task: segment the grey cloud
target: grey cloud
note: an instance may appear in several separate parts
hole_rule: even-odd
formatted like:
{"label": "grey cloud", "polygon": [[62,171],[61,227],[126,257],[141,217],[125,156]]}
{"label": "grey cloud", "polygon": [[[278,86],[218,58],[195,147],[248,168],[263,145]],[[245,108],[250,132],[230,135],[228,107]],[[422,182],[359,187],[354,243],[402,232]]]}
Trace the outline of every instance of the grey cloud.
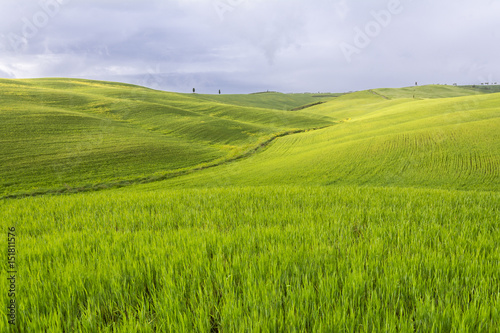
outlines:
{"label": "grey cloud", "polygon": [[[376,87],[409,85],[417,81],[424,83],[477,83],[483,78],[499,76],[497,61],[500,48],[496,42],[500,25],[496,16],[500,9],[500,2],[491,0],[467,1],[432,1],[384,0],[365,2],[350,0],[268,0],[147,0],[143,1],[53,0],[34,1],[20,0],[0,2],[0,77],[62,76],[124,81],[166,90],[185,91],[197,86],[199,92],[215,92],[221,89],[226,92],[243,93],[270,89],[288,92],[315,91],[350,91]],[[374,14],[384,12],[396,4],[401,10],[386,22],[378,21]],[[350,45],[354,51],[348,58],[340,45]]]}

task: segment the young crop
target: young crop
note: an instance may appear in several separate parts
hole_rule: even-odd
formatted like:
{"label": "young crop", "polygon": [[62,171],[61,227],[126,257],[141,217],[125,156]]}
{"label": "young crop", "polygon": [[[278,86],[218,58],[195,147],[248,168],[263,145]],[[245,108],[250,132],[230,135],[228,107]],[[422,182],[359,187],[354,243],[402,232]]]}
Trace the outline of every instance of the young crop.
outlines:
{"label": "young crop", "polygon": [[[336,331],[430,331],[492,331],[500,324],[498,279],[500,275],[496,245],[500,239],[498,193],[346,187],[267,187],[245,188],[106,192],[57,197],[45,197],[2,202],[1,215],[2,227],[15,226],[19,239],[18,331],[48,330],[59,331],[220,331]],[[1,330],[7,330],[6,316],[2,316]]]}
{"label": "young crop", "polygon": [[238,332],[242,331],[357,332],[495,332],[500,326],[500,256],[496,246],[500,240],[500,169],[499,94],[474,87],[425,86],[396,89],[379,89],[349,94],[286,94],[222,95],[174,94],[118,83],[63,79],[1,80],[0,142],[0,226],[5,234],[0,243],[7,254],[4,265],[9,276],[0,281],[0,307],[0,332]]}

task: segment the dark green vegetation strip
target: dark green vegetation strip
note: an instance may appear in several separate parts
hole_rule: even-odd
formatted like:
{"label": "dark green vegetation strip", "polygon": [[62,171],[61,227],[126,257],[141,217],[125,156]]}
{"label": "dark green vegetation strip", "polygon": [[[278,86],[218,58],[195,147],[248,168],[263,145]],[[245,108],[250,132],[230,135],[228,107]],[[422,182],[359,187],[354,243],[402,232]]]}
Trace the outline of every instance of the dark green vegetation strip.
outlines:
{"label": "dark green vegetation strip", "polygon": [[309,104],[295,108],[294,108],[290,111],[297,111],[312,107],[318,105],[325,103],[326,102],[318,102],[310,104]]}
{"label": "dark green vegetation strip", "polygon": [[486,85],[482,84],[484,85],[476,85],[460,86],[467,89],[469,89],[474,90],[483,93],[496,93],[500,92],[500,85]]}
{"label": "dark green vegetation strip", "polygon": [[55,189],[38,190],[30,192],[11,194],[0,197],[0,199],[15,199],[47,195],[62,194],[72,194],[86,192],[92,192],[116,188],[120,188],[137,184],[146,184],[165,180],[190,174],[199,171],[220,166],[246,158],[264,149],[274,141],[279,138],[295,134],[322,129],[320,127],[307,130],[299,130],[276,134],[270,138],[244,153],[240,155],[220,162],[210,163],[190,169],[170,172],[165,174],[146,177],[115,182],[95,184],[91,184],[79,187],[72,187],[68,186]]}

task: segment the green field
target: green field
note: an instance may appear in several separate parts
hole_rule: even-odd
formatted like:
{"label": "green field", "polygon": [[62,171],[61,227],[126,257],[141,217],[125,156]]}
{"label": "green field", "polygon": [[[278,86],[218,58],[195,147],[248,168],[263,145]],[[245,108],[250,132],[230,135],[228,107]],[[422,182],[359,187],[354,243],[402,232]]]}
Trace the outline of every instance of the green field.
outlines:
{"label": "green field", "polygon": [[[371,90],[347,94],[294,94],[208,95],[168,93],[120,83],[65,79],[40,79],[32,80],[0,80],[0,222],[3,234],[0,245],[7,253],[9,228],[15,228],[16,300],[16,325],[10,325],[7,306],[1,306],[0,332],[338,332],[497,332],[500,324],[500,95],[494,85],[485,90],[477,87],[431,86]],[[0,284],[2,304],[9,304],[9,281],[5,277]]]}
{"label": "green field", "polygon": [[[130,85],[82,80],[45,79],[41,80],[0,80],[1,95],[0,130],[0,195],[5,195],[62,190],[69,188],[90,188],[99,183],[103,188],[110,184],[127,184],[140,181],[149,181],[185,171],[216,164],[244,155],[274,137],[285,133],[328,126],[334,122],[330,117],[314,115],[308,113],[266,109],[249,106],[238,106],[209,101],[207,96],[185,95],[161,92]],[[287,99],[286,106],[300,106],[318,98],[296,95]],[[268,105],[267,97],[257,96],[256,103],[262,99]]]}

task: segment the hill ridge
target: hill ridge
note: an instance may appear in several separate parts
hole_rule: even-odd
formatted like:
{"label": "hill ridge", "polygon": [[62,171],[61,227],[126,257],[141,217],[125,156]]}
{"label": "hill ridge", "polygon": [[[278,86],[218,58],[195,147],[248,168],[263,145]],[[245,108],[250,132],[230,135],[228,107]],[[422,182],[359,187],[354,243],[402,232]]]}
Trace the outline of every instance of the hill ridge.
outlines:
{"label": "hill ridge", "polygon": [[[4,162],[0,167],[0,197],[24,193],[71,192],[122,186],[153,181],[160,186],[196,186],[209,183],[220,184],[218,177],[228,179],[222,184],[264,184],[268,182],[310,182],[314,184],[353,184],[442,187],[495,189],[499,186],[495,180],[487,184],[487,180],[497,174],[496,168],[487,171],[484,167],[500,159],[497,137],[499,93],[486,93],[450,86],[426,86],[395,89],[372,89],[334,97],[318,103],[316,98],[308,95],[267,94],[227,96],[169,93],[136,86],[88,80],[41,79],[37,80],[0,80],[0,157]],[[398,142],[402,133],[418,141],[423,136],[435,136],[441,140],[433,152],[406,149],[404,143]],[[275,106],[301,102],[312,99],[317,102],[299,111],[282,111]],[[450,170],[462,173],[466,164],[477,180],[461,176],[455,178],[444,175]],[[474,153],[473,164],[465,161],[467,148]],[[455,159],[456,166],[438,165],[442,161]],[[434,176],[436,172],[443,174],[440,181]],[[400,150],[390,150],[386,147],[395,147]]]}

